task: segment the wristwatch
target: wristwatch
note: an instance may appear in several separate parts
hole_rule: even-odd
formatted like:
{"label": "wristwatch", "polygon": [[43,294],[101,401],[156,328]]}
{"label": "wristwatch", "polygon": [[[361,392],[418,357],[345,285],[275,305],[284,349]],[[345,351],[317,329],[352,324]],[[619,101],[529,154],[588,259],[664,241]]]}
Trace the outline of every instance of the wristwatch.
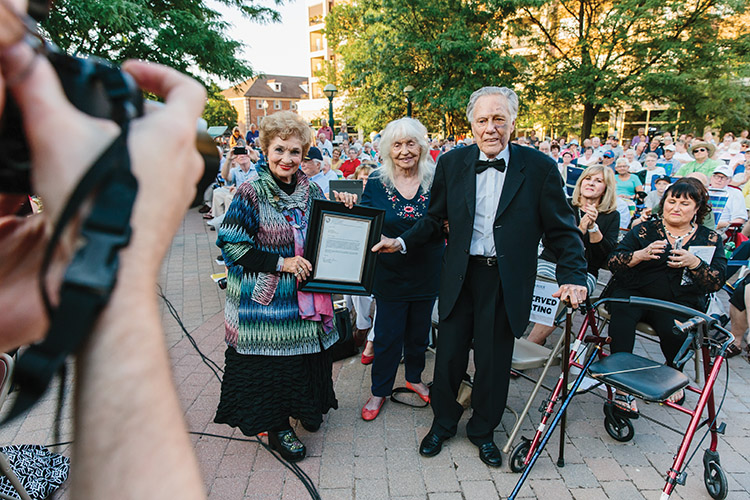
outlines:
{"label": "wristwatch", "polygon": [[599,232],[599,229],[598,224],[595,223],[593,227],[589,229],[588,230],[589,233],[594,233]]}

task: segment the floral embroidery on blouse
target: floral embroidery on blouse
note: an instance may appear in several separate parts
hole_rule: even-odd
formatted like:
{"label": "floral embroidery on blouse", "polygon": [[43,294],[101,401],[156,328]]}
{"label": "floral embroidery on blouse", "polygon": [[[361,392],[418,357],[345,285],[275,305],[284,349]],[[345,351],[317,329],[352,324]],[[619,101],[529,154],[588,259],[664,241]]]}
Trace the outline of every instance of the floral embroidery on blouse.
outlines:
{"label": "floral embroidery on blouse", "polygon": [[427,211],[429,199],[429,195],[421,193],[412,200],[405,200],[396,192],[395,188],[386,187],[385,188],[388,200],[392,203],[392,206],[398,217],[404,219],[420,219]]}

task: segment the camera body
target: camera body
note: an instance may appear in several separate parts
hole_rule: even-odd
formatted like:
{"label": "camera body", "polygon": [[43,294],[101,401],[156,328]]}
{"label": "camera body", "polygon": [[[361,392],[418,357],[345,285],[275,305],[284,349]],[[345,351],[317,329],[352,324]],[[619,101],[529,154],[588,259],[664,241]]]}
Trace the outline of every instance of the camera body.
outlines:
{"label": "camera body", "polygon": [[[75,107],[87,114],[95,117],[114,120],[117,124],[142,116],[144,112],[144,96],[130,76],[108,61],[96,57],[82,58],[72,56],[51,49],[46,55],[58,75],[66,96]],[[30,181],[30,153],[24,132],[21,114],[10,93],[6,89],[6,106],[0,118],[0,193],[31,194],[33,190]],[[202,203],[202,193],[213,180],[219,167],[219,154],[204,126],[199,128],[196,147],[203,158],[205,167],[192,207]]]}
{"label": "camera body", "polygon": [[[58,75],[66,96],[74,106],[83,112],[95,117],[113,119],[120,123],[124,118],[131,119],[142,115],[144,99],[140,90],[131,77],[107,61],[93,57],[85,59],[67,55],[56,51],[50,51],[47,56]],[[23,129],[23,124],[19,109],[10,93],[6,89],[6,107],[0,119],[0,192],[23,194],[31,193],[30,178],[30,153]],[[115,107],[113,95],[122,103]],[[120,113],[118,108],[129,116],[116,116]],[[117,82],[118,88],[111,88]]]}

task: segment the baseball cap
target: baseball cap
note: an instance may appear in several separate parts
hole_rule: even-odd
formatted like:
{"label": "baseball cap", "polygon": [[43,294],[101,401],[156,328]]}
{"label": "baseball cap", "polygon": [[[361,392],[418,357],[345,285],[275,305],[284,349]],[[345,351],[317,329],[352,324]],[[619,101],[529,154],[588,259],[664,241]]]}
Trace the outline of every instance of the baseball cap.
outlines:
{"label": "baseball cap", "polygon": [[319,148],[312,146],[314,147],[310,147],[307,153],[304,158],[304,160],[318,160],[322,161],[323,159],[322,155],[319,149]]}
{"label": "baseball cap", "polygon": [[673,145],[671,144],[664,147],[665,152],[666,151],[676,151],[676,147]]}
{"label": "baseball cap", "polygon": [[713,174],[721,174],[727,177],[732,177],[733,173],[732,169],[726,165],[722,165],[717,167],[713,170]]}
{"label": "baseball cap", "polygon": [[608,150],[603,153],[603,157],[612,158],[614,158],[614,152],[610,150]]}
{"label": "baseball cap", "polygon": [[671,177],[667,175],[660,175],[662,176],[657,176],[654,180],[654,184],[660,181],[665,181],[671,184]]}

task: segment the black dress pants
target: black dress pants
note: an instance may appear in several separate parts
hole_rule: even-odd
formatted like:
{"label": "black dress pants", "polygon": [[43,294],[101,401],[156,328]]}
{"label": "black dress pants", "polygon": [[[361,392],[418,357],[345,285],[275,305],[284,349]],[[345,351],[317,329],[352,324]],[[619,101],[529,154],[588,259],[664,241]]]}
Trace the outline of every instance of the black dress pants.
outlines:
{"label": "black dress pants", "polygon": [[474,352],[475,374],[471,400],[473,413],[467,425],[467,435],[474,444],[479,445],[493,440],[493,432],[500,422],[506,405],[514,339],[507,317],[499,275],[497,267],[470,261],[462,288],[456,303],[448,317],[440,321],[434,379],[431,391],[431,402],[434,418],[431,431],[446,439],[456,434],[458,422],[464,409],[456,400],[461,381],[467,369],[469,352],[473,342]]}
{"label": "black dress pants", "polygon": [[[660,346],[668,366],[674,367],[673,362],[687,336],[673,334],[674,319],[684,320],[686,318],[666,312],[643,309],[625,304],[612,303],[609,304],[611,316],[609,328],[609,335],[612,339],[609,350],[613,353],[620,352],[627,352],[632,353],[634,346],[636,334],[636,326],[638,322],[643,322],[651,326],[656,332],[660,340]],[[648,287],[641,288],[620,288],[612,291],[612,297],[627,298],[634,296],[640,296],[647,297],[652,296]],[[674,300],[670,297],[653,297],[665,300]]]}

